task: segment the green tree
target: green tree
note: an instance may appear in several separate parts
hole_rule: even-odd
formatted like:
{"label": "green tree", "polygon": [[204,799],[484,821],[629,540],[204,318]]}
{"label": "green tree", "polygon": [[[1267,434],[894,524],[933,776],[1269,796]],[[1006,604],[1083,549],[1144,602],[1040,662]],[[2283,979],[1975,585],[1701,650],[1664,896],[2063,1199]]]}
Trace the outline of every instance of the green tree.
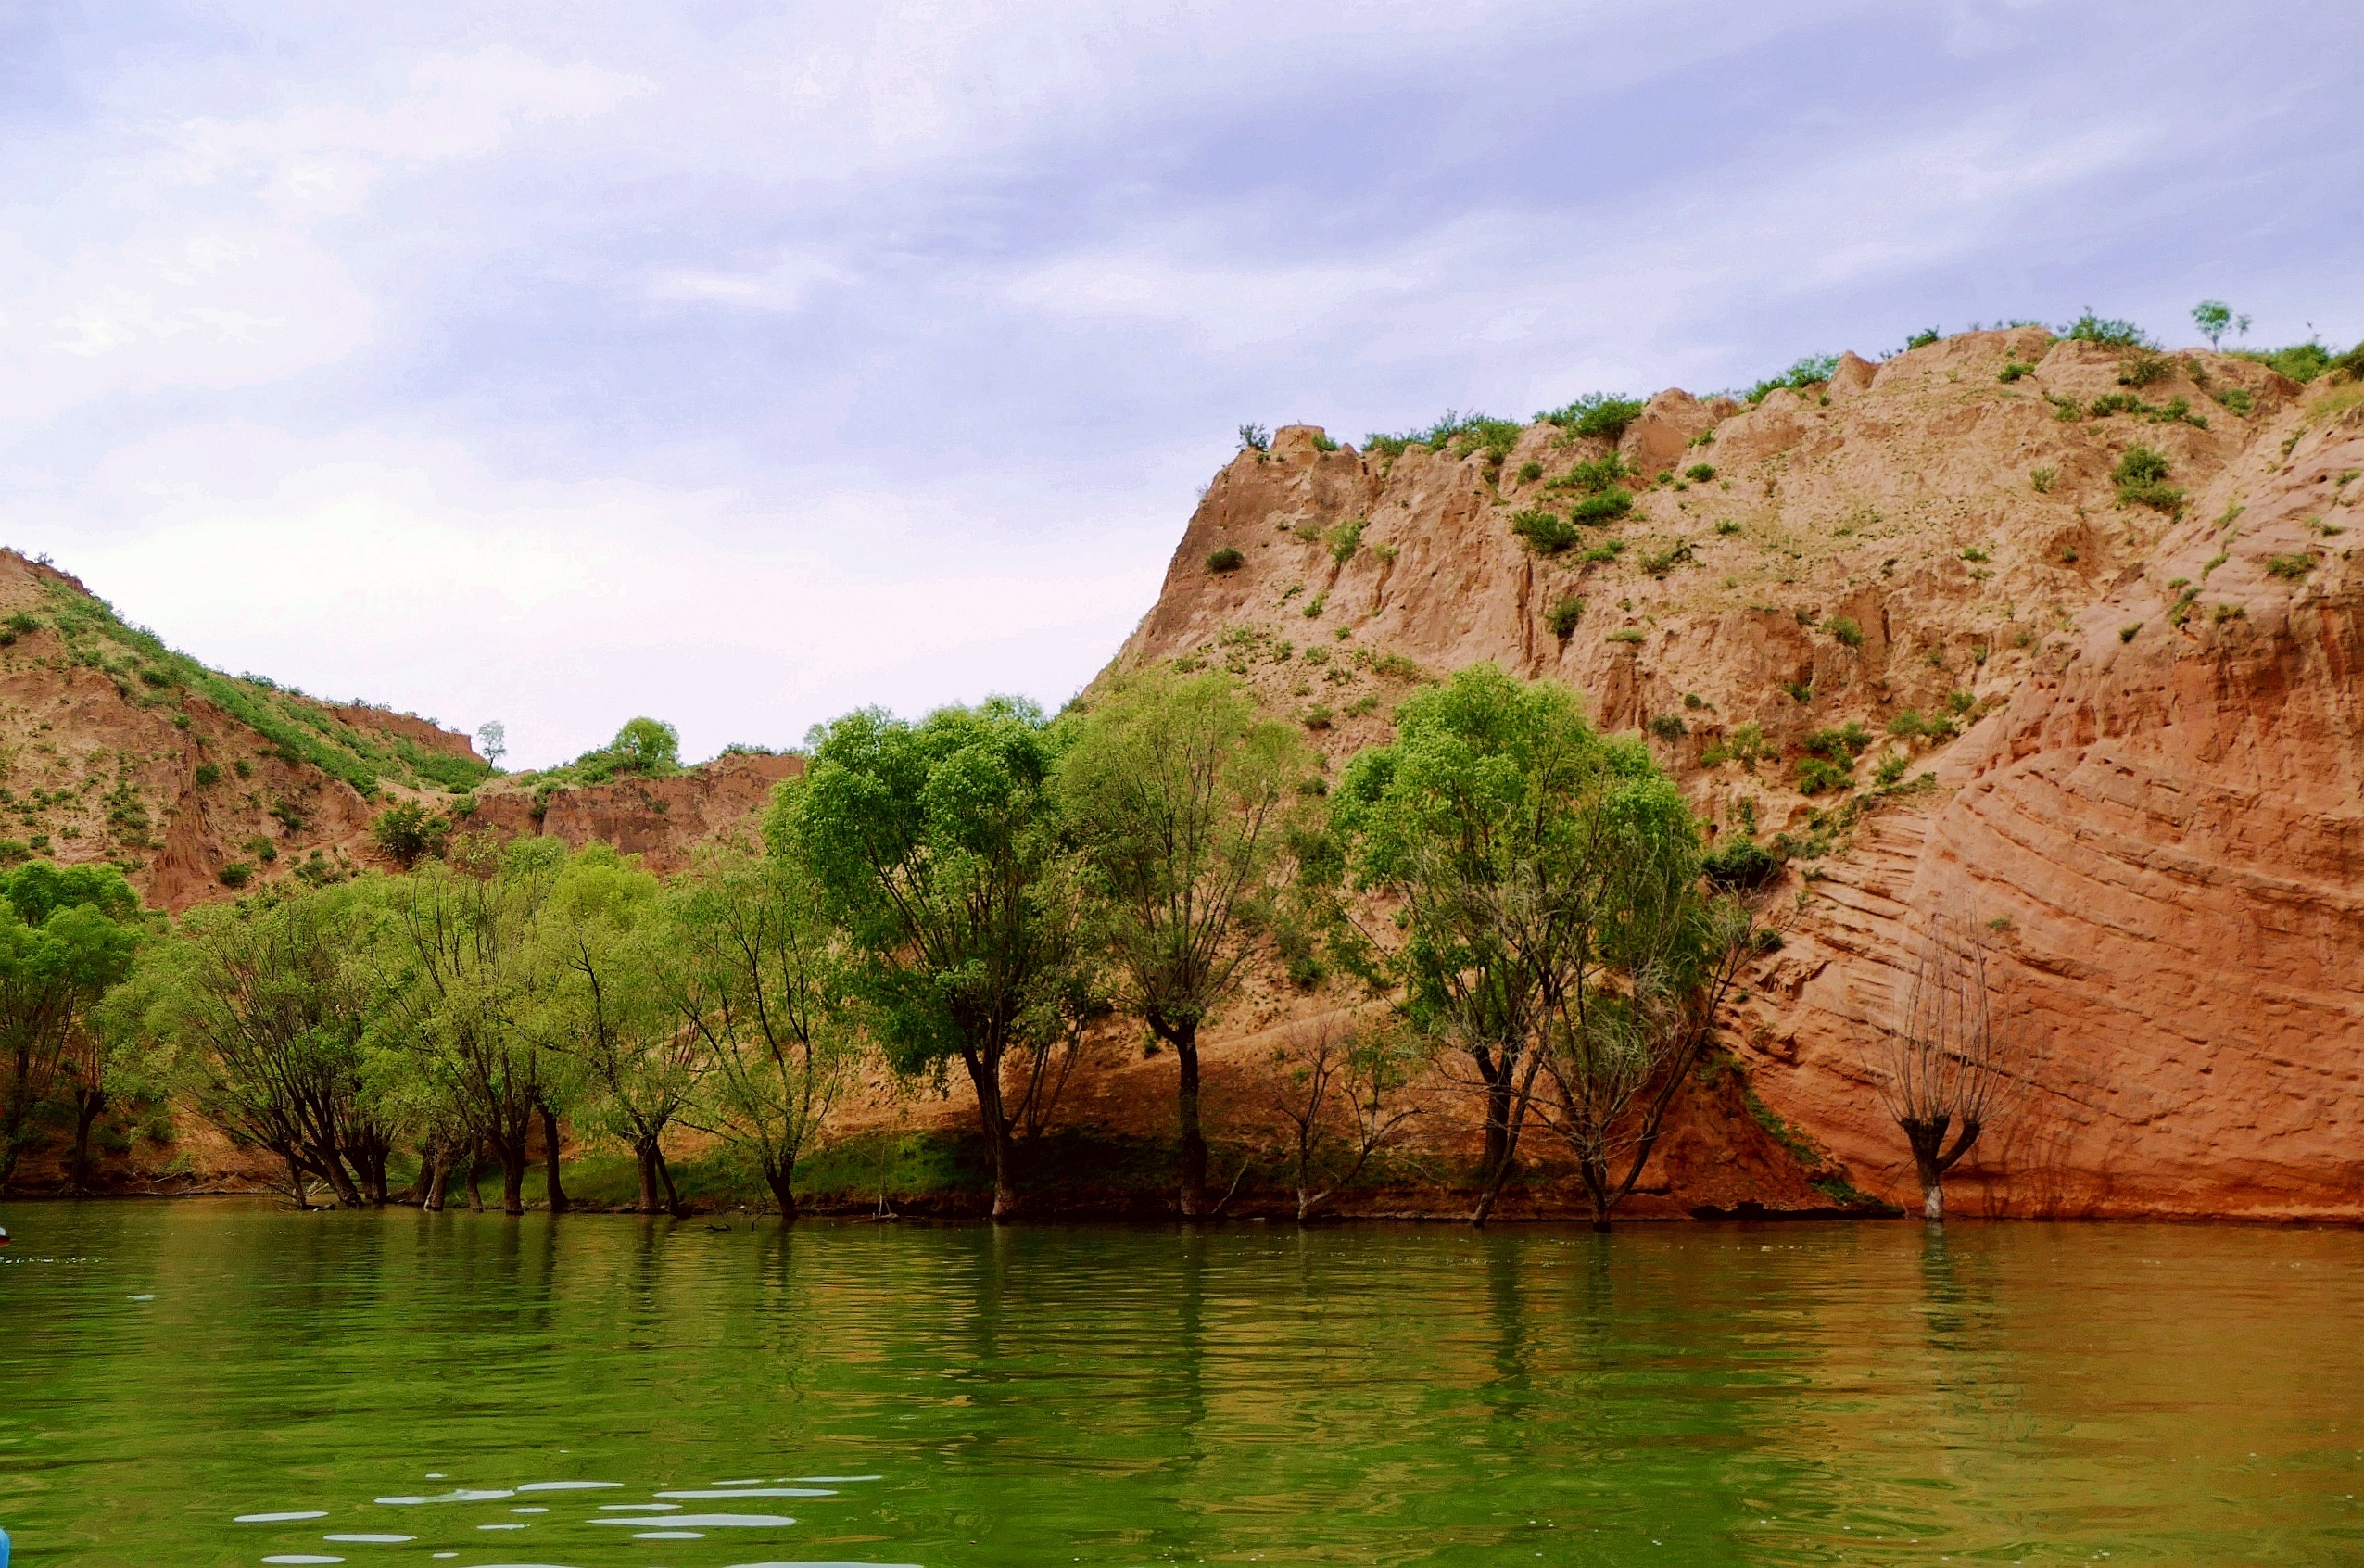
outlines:
{"label": "green tree", "polygon": [[[0,1185],[10,1178],[26,1143],[31,1113],[52,1094],[60,1069],[89,1026],[88,1013],[107,989],[129,974],[142,933],[139,899],[119,870],[89,865],[63,867],[35,860],[0,877],[0,1064],[8,1072],[5,1099],[0,1099]],[[88,1123],[103,1106],[103,1084],[95,1077],[87,1086],[77,1081],[82,1157],[85,1161]]]}
{"label": "green tree", "polygon": [[366,958],[368,908],[351,886],[334,886],[248,908],[215,907],[191,912],[170,940],[151,946],[132,981],[105,1004],[111,1031],[145,1040],[153,1070],[235,1143],[256,1144],[276,1155],[286,1167],[291,1195],[302,1208],[308,1178],[322,1181],[341,1208],[384,1200],[390,1134],[362,1080],[363,1048],[375,977]]}
{"label": "green tree", "polygon": [[1037,707],[1019,700],[995,698],[975,708],[944,707],[916,725],[871,709],[842,716],[819,733],[806,775],[783,785],[765,824],[772,849],[807,867],[828,913],[845,933],[853,954],[852,986],[891,1069],[907,1075],[938,1074],[955,1059],[968,1074],[994,1173],[993,1217],[1005,1220],[1018,1210],[1012,1113],[1002,1085],[1005,1062],[1057,1025],[1057,1004],[1076,962],[1078,899],[1050,786],[1058,743]]}
{"label": "green tree", "polygon": [[1536,1097],[1536,1116],[1574,1155],[1597,1230],[1608,1230],[1612,1210],[1637,1185],[1672,1107],[1713,1037],[1717,1015],[1756,947],[1753,910],[1736,895],[1709,898],[1702,893],[1699,839],[1688,813],[1670,786],[1658,799],[1632,799],[1605,823],[1603,848],[1613,866],[1595,917],[1595,963],[1559,992],[1539,1051],[1548,1090]]}
{"label": "green tree", "polygon": [[669,983],[676,1018],[702,1048],[702,1077],[689,1119],[740,1150],[761,1172],[785,1220],[798,1213],[792,1184],[798,1159],[818,1133],[858,1065],[859,1036],[852,1022],[845,955],[821,910],[818,891],[798,859],[723,849],[711,852],[672,887],[666,926]]}
{"label": "green tree", "polygon": [[2244,335],[2250,325],[2250,318],[2245,315],[2236,315],[2226,303],[2217,300],[2204,300],[2194,307],[2191,312],[2192,318],[2214,348],[2219,346],[2221,336],[2229,330],[2236,330]]}
{"label": "green tree", "polygon": [[449,820],[414,801],[398,801],[383,811],[371,822],[370,836],[373,845],[404,871],[412,868],[421,858],[441,854],[449,833]]}
{"label": "green tree", "polygon": [[560,1076],[537,1014],[552,974],[539,920],[566,852],[556,841],[536,837],[516,839],[503,851],[480,841],[461,845],[449,862],[431,862],[411,876],[386,880],[386,924],[379,947],[387,1000],[379,1036],[389,1047],[410,1054],[411,1069],[434,1085],[502,1168],[504,1212],[523,1213],[523,1185],[536,1119],[550,1105]]}
{"label": "green tree", "polygon": [[[538,926],[550,976],[536,1018],[550,1054],[572,1061],[588,1092],[579,1101],[592,1132],[613,1138],[633,1150],[638,1177],[638,1209],[645,1214],[681,1208],[663,1150],[663,1137],[689,1106],[702,1072],[702,1056],[670,1004],[664,980],[666,944],[662,886],[654,876],[625,862],[610,846],[594,842],[557,872]],[[554,1157],[558,1142],[553,1095],[544,1095],[545,1147]],[[656,1192],[662,1182],[667,1196],[661,1204]]]}
{"label": "green tree", "polygon": [[1206,1216],[1208,1155],[1202,1122],[1198,1031],[1236,986],[1290,869],[1288,818],[1311,767],[1294,728],[1263,716],[1239,685],[1219,671],[1184,680],[1157,670],[1135,677],[1080,714],[1057,765],[1060,801],[1084,860],[1099,932],[1105,935],[1119,980],[1116,1002],[1177,1054],[1179,1068],[1177,1109],[1182,1157],[1181,1213],[1193,1220]]}
{"label": "green tree", "polygon": [[[1671,967],[1696,899],[1698,837],[1681,796],[1637,740],[1602,737],[1585,721],[1576,694],[1550,681],[1522,682],[1491,665],[1477,665],[1415,697],[1399,711],[1396,743],[1359,753],[1348,769],[1334,816],[1352,841],[1357,881],[1401,900],[1404,939],[1392,958],[1410,1021],[1422,1036],[1464,1054],[1475,1067],[1485,1100],[1485,1146],[1474,1223],[1485,1220],[1512,1168],[1540,1079],[1554,1093],[1550,1119],[1586,1161],[1650,1145],[1672,1094],[1639,1104],[1627,1078],[1662,1086],[1668,1051],[1638,1042],[1644,1020],[1635,1019],[1612,1048],[1612,999],[1642,984],[1673,994],[1690,972]],[[1630,1181],[1587,1175],[1599,1223]]]}
{"label": "green tree", "polygon": [[668,772],[679,767],[679,738],[677,729],[671,724],[641,715],[626,722],[607,749],[627,770],[647,773]]}

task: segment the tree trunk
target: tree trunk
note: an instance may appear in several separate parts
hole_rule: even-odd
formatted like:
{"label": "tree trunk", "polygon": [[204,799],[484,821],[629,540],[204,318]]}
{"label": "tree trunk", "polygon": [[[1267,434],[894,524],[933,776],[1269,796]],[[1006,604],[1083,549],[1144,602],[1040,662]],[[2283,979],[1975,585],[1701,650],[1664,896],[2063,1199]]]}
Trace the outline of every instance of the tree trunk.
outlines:
{"label": "tree trunk", "polygon": [[1480,1197],[1469,1221],[1472,1228],[1481,1228],[1487,1222],[1511,1171],[1511,1162],[1506,1155],[1495,1168],[1492,1178],[1482,1190]]}
{"label": "tree trunk", "polygon": [[1609,1190],[1607,1169],[1587,1159],[1583,1166],[1583,1178],[1591,1208],[1590,1229],[1597,1233],[1607,1233],[1612,1230],[1611,1218],[1613,1202]]}
{"label": "tree trunk", "polygon": [[323,1141],[315,1143],[311,1150],[311,1161],[330,1188],[336,1208],[357,1208],[362,1207],[360,1196],[335,1144]]}
{"label": "tree trunk", "polygon": [[670,1171],[669,1162],[665,1158],[660,1146],[656,1153],[656,1166],[666,1193],[666,1212],[677,1219],[685,1216],[686,1209]]}
{"label": "tree trunk", "polygon": [[485,1212],[481,1188],[481,1180],[484,1163],[481,1146],[472,1149],[467,1169],[467,1197],[469,1211],[475,1213]]}
{"label": "tree trunk", "polygon": [[1178,1105],[1182,1157],[1181,1211],[1183,1220],[1198,1222],[1207,1217],[1207,1180],[1208,1154],[1201,1125],[1200,1060],[1195,1046],[1195,1022],[1179,1027],[1171,1037],[1180,1063]]}
{"label": "tree trunk", "polygon": [[32,1051],[30,1045],[21,1044],[15,1050],[10,1092],[6,1102],[5,1119],[0,1119],[0,1186],[5,1186],[13,1174],[20,1151],[19,1140],[32,1108]]}
{"label": "tree trunk", "polygon": [[1496,1179],[1509,1157],[1509,1123],[1511,1090],[1511,1076],[1507,1061],[1498,1069],[1492,1051],[1473,1048],[1470,1054],[1477,1064],[1485,1086],[1485,1140],[1479,1174],[1481,1185],[1492,1183],[1499,1190]]}
{"label": "tree trunk", "polygon": [[306,1196],[306,1177],[293,1148],[284,1148],[280,1151],[287,1168],[291,1182],[291,1189],[296,1205],[299,1211],[306,1211],[309,1208]]}
{"label": "tree trunk", "polygon": [[507,1216],[521,1216],[524,1211],[523,1187],[528,1163],[522,1140],[500,1151],[503,1179],[502,1211]]}
{"label": "tree trunk", "polygon": [[550,1211],[554,1214],[567,1212],[569,1201],[563,1188],[561,1177],[561,1144],[559,1120],[555,1112],[546,1105],[540,1108],[545,1147],[547,1199]]}
{"label": "tree trunk", "polygon": [[[1481,1228],[1486,1223],[1514,1167],[1529,1094],[1542,1060],[1540,1051],[1528,1056],[1528,1067],[1523,1081],[1511,1088],[1511,1059],[1505,1055],[1498,1076],[1510,1111],[1500,1119],[1503,1135],[1501,1157],[1469,1221],[1473,1228]],[[1495,1080],[1489,1079],[1489,1094]]]}
{"label": "tree trunk", "polygon": [[992,1217],[996,1222],[1013,1219],[1018,1211],[1019,1201],[1015,1183],[1015,1149],[999,1081],[999,1056],[989,1059],[976,1052],[963,1051],[963,1059],[977,1096],[979,1114],[992,1162],[994,1185]]}
{"label": "tree trunk", "polygon": [[363,1145],[365,1196],[373,1206],[385,1206],[390,1201],[389,1180],[386,1169],[392,1149],[386,1140],[373,1133],[365,1139]]}
{"label": "tree trunk", "polygon": [[658,1195],[658,1167],[661,1157],[656,1139],[643,1139],[635,1144],[638,1181],[638,1196],[635,1210],[643,1214],[659,1213],[661,1206]]}
{"label": "tree trunk", "polygon": [[1925,1119],[1906,1119],[1902,1124],[1914,1155],[1916,1170],[1924,1194],[1924,1216],[1927,1222],[1942,1224],[1945,1220],[1942,1183],[1944,1173],[1962,1157],[1978,1135],[1977,1123],[1965,1123],[1949,1152],[1944,1146],[1946,1133],[1952,1122],[1951,1115],[1941,1115]]}
{"label": "tree trunk", "polygon": [[793,1221],[798,1216],[797,1201],[792,1190],[792,1164],[766,1171],[766,1181],[775,1197],[783,1221]]}
{"label": "tree trunk", "polygon": [[1015,1149],[1007,1121],[996,1116],[991,1134],[992,1139],[995,1187],[992,1217],[997,1222],[1014,1219],[1019,1210],[1019,1197],[1015,1185]]}
{"label": "tree trunk", "polygon": [[433,1140],[421,1151],[423,1163],[422,1179],[423,1189],[422,1207],[424,1212],[442,1212],[445,1203],[445,1185],[448,1178],[446,1151],[440,1140]]}
{"label": "tree trunk", "polygon": [[106,1105],[106,1091],[77,1088],[75,1092],[77,1123],[74,1145],[70,1167],[70,1189],[77,1196],[88,1189],[90,1177],[89,1142],[92,1125]]}

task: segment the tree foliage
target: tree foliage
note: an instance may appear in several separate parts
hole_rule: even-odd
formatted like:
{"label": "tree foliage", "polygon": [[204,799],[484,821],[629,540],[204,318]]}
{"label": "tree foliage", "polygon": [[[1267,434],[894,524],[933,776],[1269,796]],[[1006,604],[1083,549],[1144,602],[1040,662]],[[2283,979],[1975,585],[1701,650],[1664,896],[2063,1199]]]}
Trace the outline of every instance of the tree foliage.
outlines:
{"label": "tree foliage", "polygon": [[1200,1029],[1235,988],[1290,871],[1290,816],[1311,765],[1295,729],[1264,716],[1242,687],[1220,671],[1186,679],[1152,670],[1116,689],[1075,719],[1056,776],[1068,829],[1081,851],[1095,932],[1104,940],[1119,978],[1117,1003],[1179,1055],[1178,1117],[1182,1159],[1181,1207],[1186,1219],[1205,1216],[1207,1149],[1201,1125],[1197,1039]]}
{"label": "tree foliage", "polygon": [[32,1111],[49,1096],[69,1052],[86,1040],[91,1010],[109,987],[128,975],[141,935],[139,898],[119,870],[99,865],[61,867],[38,859],[0,876],[0,1068],[6,1075],[5,1100],[0,1100],[0,1182],[11,1175],[27,1139]]}
{"label": "tree foliage", "polygon": [[915,725],[869,709],[842,717],[820,732],[805,776],[784,784],[765,827],[774,852],[802,864],[853,954],[849,983],[890,1066],[904,1075],[940,1075],[956,1060],[969,1076],[994,1171],[996,1219],[1018,1210],[1013,1122],[1002,1079],[1005,1063],[1058,1029],[1057,1002],[1080,954],[1079,897],[1051,787],[1060,741],[1037,707],[1018,700],[993,699],[975,708],[944,707]]}
{"label": "tree foliage", "polygon": [[1601,736],[1586,722],[1574,692],[1549,681],[1523,682],[1490,665],[1475,665],[1404,705],[1396,744],[1361,753],[1349,767],[1338,807],[1339,825],[1353,837],[1358,881],[1400,900],[1403,938],[1392,959],[1413,1028],[1473,1064],[1485,1105],[1485,1192],[1473,1219],[1484,1220],[1509,1173],[1529,1115],[1539,1111],[1579,1159],[1599,1223],[1630,1188],[1713,1015],[1701,1011],[1698,990],[1731,919],[1728,907],[1711,916],[1702,901],[1697,828],[1681,795],[1639,741]]}
{"label": "tree foliage", "polygon": [[674,886],[667,912],[667,993],[701,1069],[703,1088],[688,1115],[702,1128],[739,1148],[754,1164],[785,1216],[796,1213],[792,1184],[797,1162],[853,1077],[860,1055],[842,944],[823,917],[817,888],[800,860],[776,855],[762,860],[727,848],[711,853]]}

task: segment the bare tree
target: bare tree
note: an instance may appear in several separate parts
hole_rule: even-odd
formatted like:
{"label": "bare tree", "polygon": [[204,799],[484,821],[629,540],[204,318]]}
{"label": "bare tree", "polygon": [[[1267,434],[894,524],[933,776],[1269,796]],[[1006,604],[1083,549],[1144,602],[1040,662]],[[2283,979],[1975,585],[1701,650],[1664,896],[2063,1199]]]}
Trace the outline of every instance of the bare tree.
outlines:
{"label": "bare tree", "polygon": [[1887,1033],[1883,1061],[1874,1065],[1883,1106],[1907,1136],[1923,1192],[1925,1219],[1939,1224],[1945,1219],[1943,1176],[1969,1151],[1998,1111],[2012,1077],[2007,1043],[1991,1018],[1991,987],[1985,940],[1974,921],[1940,912],[1930,916],[1895,1024]]}
{"label": "bare tree", "polygon": [[1421,1113],[1420,1107],[1402,1104],[1401,1094],[1419,1071],[1420,1056],[1397,1030],[1342,1020],[1333,1015],[1292,1029],[1271,1055],[1276,1076],[1274,1105],[1288,1124],[1299,1222],[1316,1214],[1358,1176],[1403,1125]]}

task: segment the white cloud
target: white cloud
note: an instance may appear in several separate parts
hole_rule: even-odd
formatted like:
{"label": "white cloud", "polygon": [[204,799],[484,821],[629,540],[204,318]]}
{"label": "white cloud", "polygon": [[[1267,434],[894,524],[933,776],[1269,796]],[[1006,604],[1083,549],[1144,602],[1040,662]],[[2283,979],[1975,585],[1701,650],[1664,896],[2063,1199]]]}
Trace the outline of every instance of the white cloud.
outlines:
{"label": "white cloud", "polygon": [[231,221],[135,234],[114,246],[77,249],[54,264],[17,246],[0,256],[0,422],[37,420],[108,393],[148,393],[169,388],[222,390],[264,385],[337,360],[370,340],[374,307],[336,259],[300,232]]}
{"label": "white cloud", "polygon": [[816,251],[787,251],[766,267],[737,272],[716,270],[677,269],[660,272],[649,285],[650,297],[663,302],[708,305],[783,314],[797,311],[822,287],[853,281],[853,274],[840,259]]}
{"label": "white cloud", "polygon": [[586,62],[553,64],[499,44],[463,56],[439,55],[413,64],[399,87],[371,107],[339,95],[301,98],[276,114],[234,120],[198,118],[180,126],[173,139],[183,158],[181,176],[193,183],[239,182],[279,207],[321,214],[349,212],[359,207],[382,171],[486,157],[524,126],[552,120],[580,123],[657,90],[651,80]]}

